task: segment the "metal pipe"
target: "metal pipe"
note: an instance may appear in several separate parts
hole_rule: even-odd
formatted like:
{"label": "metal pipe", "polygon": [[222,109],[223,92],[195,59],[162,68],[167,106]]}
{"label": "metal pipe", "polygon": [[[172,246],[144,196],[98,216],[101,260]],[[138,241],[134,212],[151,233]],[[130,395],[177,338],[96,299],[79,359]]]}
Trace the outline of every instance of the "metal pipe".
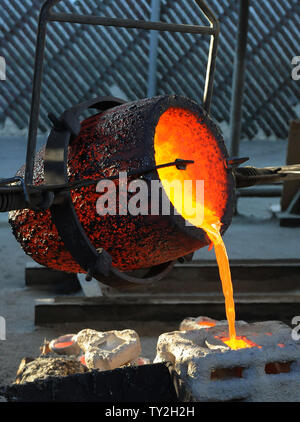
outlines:
{"label": "metal pipe", "polygon": [[239,147],[242,125],[242,111],[245,75],[246,63],[247,37],[248,33],[249,13],[250,0],[240,0],[240,5],[238,29],[238,37],[236,47],[232,93],[230,124],[231,131],[230,140],[231,138],[230,152],[231,156],[238,156],[239,152]]}
{"label": "metal pipe", "polygon": [[215,35],[215,29],[211,27],[200,26],[196,25],[178,24],[173,23],[155,22],[135,20],[129,19],[111,18],[88,15],[83,15],[63,13],[50,13],[49,17],[49,21],[62,22],[77,23],[95,25],[119,27],[128,28],[149,30],[160,31],[177,32],[194,34]]}
{"label": "metal pipe", "polygon": [[204,90],[204,95],[203,100],[204,108],[209,114],[212,98],[213,90],[213,86],[215,67],[217,55],[218,43],[218,36],[213,35],[211,38],[209,52],[208,62],[207,67],[207,71]]}
{"label": "metal pipe", "polygon": [[[149,59],[148,82],[147,97],[150,98],[156,96],[157,80],[157,65],[158,49],[158,45],[159,33],[156,31],[150,31]],[[161,4],[161,0],[152,0],[151,7],[151,16],[150,21],[159,21],[160,19]]]}
{"label": "metal pipe", "polygon": [[235,178],[236,187],[238,188],[249,187],[257,185],[262,185],[275,184],[284,182],[289,181],[300,180],[300,164],[293,165],[289,165],[278,167],[266,167],[262,168],[250,167],[240,167],[233,169],[233,173]]}
{"label": "metal pipe", "polygon": [[41,10],[38,28],[36,49],[35,58],[34,72],[32,94],[32,99],[28,134],[28,138],[25,173],[25,184],[29,185],[33,184],[34,161],[35,157],[37,133],[38,129],[38,120],[40,108],[40,99],[43,69],[44,56],[46,39],[47,22],[47,18],[50,8],[60,0],[55,1],[49,1],[45,3]]}
{"label": "metal pipe", "polygon": [[280,198],[282,195],[282,186],[280,185],[281,186],[263,187],[251,187],[247,188],[237,189],[236,194],[237,198],[245,197],[250,198],[248,197],[255,198],[259,197],[262,198]]}
{"label": "metal pipe", "polygon": [[203,100],[204,108],[209,114],[212,99],[215,69],[216,65],[217,54],[219,39],[220,29],[220,25],[218,20],[203,0],[195,0],[204,15],[209,22],[212,29],[214,29],[214,34],[212,34],[210,44],[207,68]]}

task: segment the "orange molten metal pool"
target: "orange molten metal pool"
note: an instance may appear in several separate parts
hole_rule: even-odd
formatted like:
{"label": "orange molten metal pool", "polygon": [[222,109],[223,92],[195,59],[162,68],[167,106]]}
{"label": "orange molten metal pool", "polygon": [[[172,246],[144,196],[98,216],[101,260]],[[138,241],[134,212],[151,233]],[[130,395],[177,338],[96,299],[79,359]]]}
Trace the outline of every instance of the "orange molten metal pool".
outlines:
{"label": "orange molten metal pool", "polygon": [[55,343],[55,348],[65,348],[73,345],[75,343],[71,341],[69,342],[61,342]]}

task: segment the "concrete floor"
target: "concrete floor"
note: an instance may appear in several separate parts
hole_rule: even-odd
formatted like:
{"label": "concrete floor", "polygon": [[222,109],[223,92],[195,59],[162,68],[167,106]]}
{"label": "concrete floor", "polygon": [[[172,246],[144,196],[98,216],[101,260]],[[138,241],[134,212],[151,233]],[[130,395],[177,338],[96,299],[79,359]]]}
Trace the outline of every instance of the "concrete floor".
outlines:
{"label": "concrete floor", "polygon": [[[25,356],[38,356],[40,347],[45,337],[51,339],[58,335],[74,332],[78,332],[81,328],[114,329],[134,328],[142,336],[143,355],[151,359],[155,357],[155,347],[158,335],[166,331],[177,329],[179,321],[168,325],[155,321],[148,325],[122,321],[118,324],[100,323],[92,323],[87,327],[69,324],[47,328],[34,326],[34,300],[38,298],[49,297],[47,293],[26,288],[24,282],[24,271],[26,263],[32,261],[23,252],[15,240],[7,223],[7,214],[0,214],[0,315],[6,319],[7,328],[6,341],[0,341],[0,386],[12,382],[21,359]],[[279,203],[279,198],[257,199],[250,199],[244,198],[239,200],[238,207],[239,215],[234,220],[224,237],[230,259],[255,259],[300,258],[300,229],[280,228],[277,219],[271,216],[270,205]],[[285,164],[286,142],[257,141],[242,143],[240,156],[250,156],[249,165],[266,166]],[[16,170],[24,163],[26,146],[26,138],[16,137],[1,137],[0,161],[1,165],[0,177],[8,177],[13,176]],[[196,253],[195,259],[215,259],[214,252],[208,252],[206,248]],[[39,144],[43,143],[43,137],[40,137]]]}

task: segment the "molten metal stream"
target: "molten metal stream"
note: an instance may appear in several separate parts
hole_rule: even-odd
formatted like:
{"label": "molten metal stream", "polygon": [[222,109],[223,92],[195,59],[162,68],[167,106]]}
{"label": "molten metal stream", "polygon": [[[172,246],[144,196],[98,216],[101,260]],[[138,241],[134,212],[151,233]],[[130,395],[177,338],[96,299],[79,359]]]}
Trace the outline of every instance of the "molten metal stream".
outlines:
{"label": "molten metal stream", "polygon": [[214,246],[217,262],[218,264],[220,277],[222,284],[223,293],[225,298],[225,302],[226,316],[228,321],[229,327],[229,335],[230,341],[234,347],[235,343],[236,336],[235,323],[235,306],[233,296],[233,291],[230,268],[226,248],[220,233],[221,224],[218,219],[215,223],[208,223],[204,221],[201,226],[205,231],[212,242]]}
{"label": "molten metal stream", "polygon": [[214,246],[217,261],[219,269],[220,279],[221,279],[223,292],[225,299],[226,316],[228,321],[229,329],[229,338],[225,338],[221,337],[221,340],[232,349],[235,350],[243,348],[249,348],[254,346],[253,343],[245,338],[237,337],[235,327],[235,307],[233,295],[233,291],[230,267],[226,248],[220,233],[221,224],[219,220],[216,220],[216,223],[210,223],[204,222],[201,226],[205,231],[212,242]]}

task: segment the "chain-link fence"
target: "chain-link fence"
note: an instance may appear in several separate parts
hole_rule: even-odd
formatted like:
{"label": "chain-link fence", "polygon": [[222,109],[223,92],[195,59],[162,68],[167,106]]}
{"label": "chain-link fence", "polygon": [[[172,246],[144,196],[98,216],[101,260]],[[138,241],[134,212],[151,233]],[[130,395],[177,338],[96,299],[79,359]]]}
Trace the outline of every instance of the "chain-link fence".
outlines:
{"label": "chain-link fence", "polygon": [[[49,129],[48,113],[60,114],[64,109],[82,100],[99,95],[116,95],[129,100],[146,97],[149,74],[149,31],[53,22],[48,25],[40,120],[39,124],[41,132]],[[300,102],[300,84],[292,79],[292,57],[299,55],[300,35],[299,27],[300,17],[300,0],[262,0],[251,2],[248,43],[247,65],[243,120],[243,136],[251,138],[262,132],[267,136],[286,138],[290,120],[296,117],[295,108]],[[21,129],[28,127],[38,13],[43,0],[1,0],[0,24],[2,28],[0,42],[0,55],[6,59],[6,81],[0,83],[0,124],[8,117]],[[209,43],[209,37],[189,34],[163,32],[159,34],[158,47],[157,94],[176,93],[192,98],[201,103],[202,99]],[[211,114],[219,122],[229,122],[234,57],[239,5],[239,0],[211,0],[210,5],[221,23],[221,30]],[[58,11],[133,19],[151,19],[151,0],[64,0],[54,8]],[[192,0],[161,0],[160,21],[207,25],[196,3]]]}

